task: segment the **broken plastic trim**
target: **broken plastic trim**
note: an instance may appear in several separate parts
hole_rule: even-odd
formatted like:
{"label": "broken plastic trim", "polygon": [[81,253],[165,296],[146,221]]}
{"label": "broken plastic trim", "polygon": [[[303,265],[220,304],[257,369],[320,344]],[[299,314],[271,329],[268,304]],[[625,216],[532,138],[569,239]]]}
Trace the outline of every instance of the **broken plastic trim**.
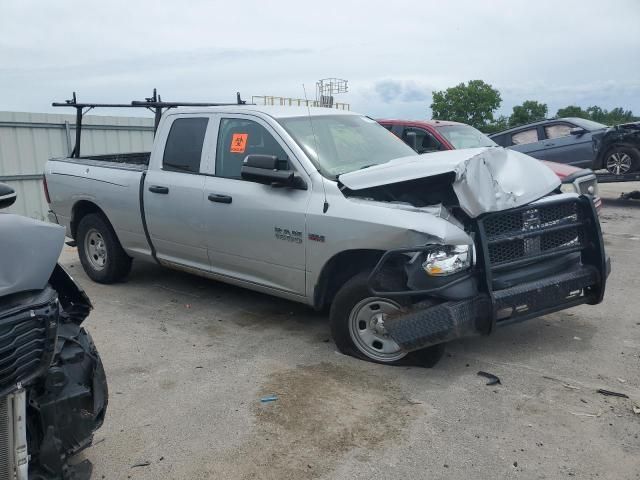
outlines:
{"label": "broken plastic trim", "polygon": [[374,296],[397,297],[433,294],[439,292],[470,279],[475,275],[476,271],[471,267],[469,271],[465,273],[459,273],[458,276],[450,281],[433,288],[418,290],[413,289],[398,291],[380,291],[375,288],[376,281],[380,276],[385,265],[393,255],[407,253],[424,253],[439,249],[443,245],[434,244],[421,247],[408,247],[389,250],[385,252],[376,265],[369,276],[367,283],[370,291]]}

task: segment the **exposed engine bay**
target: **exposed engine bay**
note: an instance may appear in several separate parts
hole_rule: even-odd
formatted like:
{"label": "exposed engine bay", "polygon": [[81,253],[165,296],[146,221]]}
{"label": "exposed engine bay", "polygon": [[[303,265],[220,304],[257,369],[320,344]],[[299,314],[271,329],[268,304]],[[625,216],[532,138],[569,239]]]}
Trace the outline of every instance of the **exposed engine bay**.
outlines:
{"label": "exposed engine bay", "polygon": [[387,184],[356,190],[351,190],[345,186],[343,193],[348,197],[362,198],[367,200],[402,204],[406,204],[418,208],[440,204],[446,207],[458,206],[458,201],[452,186],[455,176],[454,172],[450,172],[429,177],[414,179],[396,183]]}
{"label": "exposed engine bay", "polygon": [[[346,196],[355,196],[389,202],[406,202],[417,208],[441,203],[446,206],[457,205],[470,217],[474,218],[484,213],[499,211],[522,206],[545,196],[559,187],[560,182],[555,174],[536,159],[512,150],[492,147],[431,153],[428,161],[418,156],[402,158],[368,168],[340,175],[338,179]],[[530,179],[526,184],[521,183],[522,178]]]}

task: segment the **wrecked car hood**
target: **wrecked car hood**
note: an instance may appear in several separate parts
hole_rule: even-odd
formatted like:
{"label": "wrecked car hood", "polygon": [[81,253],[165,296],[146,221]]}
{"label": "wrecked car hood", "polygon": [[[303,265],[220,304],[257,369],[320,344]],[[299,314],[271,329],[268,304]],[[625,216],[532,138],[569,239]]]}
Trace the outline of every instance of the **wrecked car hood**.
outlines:
{"label": "wrecked car hood", "polygon": [[64,244],[65,228],[60,226],[12,214],[0,214],[0,260],[0,297],[23,291],[44,289],[56,265],[59,256]]}
{"label": "wrecked car hood", "polygon": [[476,217],[483,213],[508,209],[529,203],[550,193],[560,185],[558,177],[546,166],[536,159],[519,152],[498,147],[446,151],[400,158],[365,169],[343,174],[338,177],[339,182],[351,190],[359,190],[439,175],[447,173],[454,173],[453,189],[458,199],[461,208],[471,217]]}
{"label": "wrecked car hood", "polygon": [[640,122],[628,122],[630,123],[625,123],[614,126],[613,128],[625,129],[634,130],[640,130]]}

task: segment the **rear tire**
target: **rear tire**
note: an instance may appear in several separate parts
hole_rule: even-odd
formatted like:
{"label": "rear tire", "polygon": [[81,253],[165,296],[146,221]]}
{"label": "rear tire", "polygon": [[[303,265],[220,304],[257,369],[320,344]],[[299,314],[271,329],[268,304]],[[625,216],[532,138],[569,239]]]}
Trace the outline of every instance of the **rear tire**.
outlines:
{"label": "rear tire", "polygon": [[124,251],[111,226],[101,214],[89,214],[82,218],[78,226],[76,238],[80,260],[85,271],[90,278],[99,283],[109,284],[117,282],[125,278],[131,270],[132,260]]}
{"label": "rear tire", "polygon": [[369,272],[363,272],[356,275],[346,282],[338,292],[333,300],[330,311],[330,323],[332,336],[339,350],[343,353],[364,360],[389,365],[417,365],[427,367],[432,367],[443,357],[445,349],[444,344],[439,344],[414,352],[404,352],[384,331],[384,317],[406,306],[406,302],[371,295],[367,283]]}
{"label": "rear tire", "polygon": [[603,161],[603,167],[606,168],[609,173],[617,175],[622,175],[635,172],[640,168],[640,151],[632,147],[620,146],[616,146],[607,152]]}

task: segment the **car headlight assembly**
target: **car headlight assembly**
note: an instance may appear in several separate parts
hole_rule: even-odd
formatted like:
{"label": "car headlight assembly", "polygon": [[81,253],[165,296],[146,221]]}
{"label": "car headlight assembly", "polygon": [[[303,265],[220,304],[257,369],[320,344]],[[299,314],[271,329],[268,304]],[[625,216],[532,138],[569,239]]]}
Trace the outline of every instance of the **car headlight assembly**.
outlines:
{"label": "car headlight assembly", "polygon": [[560,191],[563,193],[578,193],[574,184],[572,183],[562,183],[560,186]]}
{"label": "car headlight assembly", "polygon": [[470,268],[473,261],[473,248],[469,245],[444,245],[428,252],[422,266],[425,272],[430,276],[445,276],[454,274]]}

